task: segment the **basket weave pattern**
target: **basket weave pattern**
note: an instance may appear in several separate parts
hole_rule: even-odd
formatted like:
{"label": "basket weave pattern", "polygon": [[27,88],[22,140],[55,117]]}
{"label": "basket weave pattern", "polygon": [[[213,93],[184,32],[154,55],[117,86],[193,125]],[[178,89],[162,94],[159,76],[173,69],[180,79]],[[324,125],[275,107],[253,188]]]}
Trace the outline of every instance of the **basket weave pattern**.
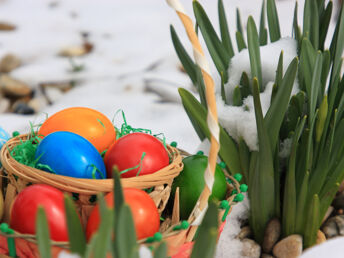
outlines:
{"label": "basket weave pattern", "polygon": [[[18,162],[10,155],[10,151],[15,146],[28,139],[29,135],[22,135],[11,139],[2,147],[0,154],[0,158],[4,169],[2,171],[3,175],[0,175],[8,179],[5,195],[5,210],[4,221],[9,222],[10,209],[14,199],[18,193],[31,184],[47,184],[69,194],[73,194],[74,199],[76,199],[76,204],[80,212],[84,226],[95,203],[94,194],[111,192],[113,189],[113,179],[85,179],[69,177],[46,172],[41,170],[24,165]],[[154,201],[160,213],[162,212],[166,205],[169,197],[173,180],[180,172],[183,168],[182,157],[176,148],[167,145],[168,151],[171,157],[172,161],[169,165],[152,174],[129,178],[125,178],[121,179],[123,187],[129,187],[141,189],[154,188],[150,195]]]}

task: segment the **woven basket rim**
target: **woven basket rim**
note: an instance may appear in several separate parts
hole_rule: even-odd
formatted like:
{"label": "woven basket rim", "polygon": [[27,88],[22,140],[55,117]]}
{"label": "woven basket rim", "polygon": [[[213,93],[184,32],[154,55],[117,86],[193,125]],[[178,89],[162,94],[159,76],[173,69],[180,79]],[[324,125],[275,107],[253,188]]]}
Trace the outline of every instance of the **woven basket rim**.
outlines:
{"label": "woven basket rim", "polygon": [[[48,184],[65,191],[91,195],[101,192],[110,192],[113,188],[113,181],[111,178],[105,179],[91,179],[77,178],[54,174],[41,170],[27,166],[18,162],[10,155],[9,150],[14,146],[20,143],[20,139],[28,139],[29,134],[23,134],[9,140],[2,148],[0,154],[0,160],[7,173],[13,174],[31,183],[43,183]],[[133,187],[143,189],[165,184],[170,184],[176,176],[178,176],[183,167],[182,158],[177,148],[167,145],[167,149],[172,158],[172,162],[167,166],[152,174],[128,178],[122,178],[121,180],[123,187]]]}

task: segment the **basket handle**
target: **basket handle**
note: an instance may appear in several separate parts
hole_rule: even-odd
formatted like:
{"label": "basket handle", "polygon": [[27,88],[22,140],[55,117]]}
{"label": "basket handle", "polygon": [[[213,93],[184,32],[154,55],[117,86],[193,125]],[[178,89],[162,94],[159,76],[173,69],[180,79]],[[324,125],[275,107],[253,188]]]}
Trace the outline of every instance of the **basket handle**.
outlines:
{"label": "basket handle", "polygon": [[216,102],[214,82],[212,78],[208,62],[205,56],[196,32],[195,32],[193,23],[190,17],[186,14],[185,10],[179,0],[166,0],[169,6],[174,9],[182,22],[193,48],[193,53],[196,64],[201,68],[202,74],[205,84],[205,90],[208,110],[207,119],[208,128],[211,134],[211,144],[209,154],[208,164],[204,174],[205,182],[205,186],[196,205],[189,218],[192,226],[187,237],[187,241],[191,241],[196,233],[197,228],[201,221],[207,209],[209,196],[210,196],[214,181],[214,174],[218,153],[220,147],[219,140],[219,131]]}

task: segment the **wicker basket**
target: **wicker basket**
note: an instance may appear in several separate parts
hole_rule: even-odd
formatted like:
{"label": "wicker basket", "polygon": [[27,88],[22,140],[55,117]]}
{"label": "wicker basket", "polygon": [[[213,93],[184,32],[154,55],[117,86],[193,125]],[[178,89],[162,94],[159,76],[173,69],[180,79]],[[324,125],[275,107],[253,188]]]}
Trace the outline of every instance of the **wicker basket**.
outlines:
{"label": "wicker basket", "polygon": [[[185,230],[173,231],[173,228],[180,223],[179,216],[179,205],[178,190],[177,190],[174,201],[174,205],[172,215],[172,217],[166,220],[167,226],[164,222],[160,227],[160,231],[163,236],[163,241],[167,242],[168,250],[168,256],[174,258],[187,258],[190,256],[193,246],[193,241],[187,241],[191,227]],[[32,258],[39,257],[39,251],[37,245],[36,237],[34,235],[20,234],[15,232],[14,236],[16,249],[16,255],[20,257],[28,257]],[[68,242],[59,242],[51,241],[52,245],[52,257],[57,257],[61,251],[68,251]],[[4,254],[8,254],[7,239],[8,236],[4,236],[0,231],[0,257],[9,257]],[[228,194],[229,196],[233,189],[236,189],[237,193],[240,193],[240,184],[231,176],[227,175],[233,181],[232,185],[228,185]],[[218,235],[219,237],[225,224],[224,217],[225,210],[220,210],[219,215],[220,224]],[[232,195],[227,198],[228,203],[233,203],[236,195]],[[147,239],[143,239],[137,242],[143,245]],[[229,215],[231,210],[230,209],[227,215]],[[193,223],[191,219],[190,223]]]}
{"label": "wicker basket", "polygon": [[[9,222],[11,206],[16,195],[29,185],[39,183],[50,185],[62,191],[73,195],[82,218],[83,225],[85,225],[89,215],[94,205],[95,199],[95,195],[101,192],[106,193],[112,191],[113,187],[113,179],[83,179],[53,174],[24,165],[18,162],[11,156],[9,151],[15,146],[20,144],[21,140],[27,140],[29,135],[22,135],[11,139],[5,144],[1,150],[0,155],[1,162],[4,168],[0,177],[7,178],[4,195],[5,199],[5,212],[3,222]],[[154,188],[150,195],[154,201],[160,213],[162,212],[166,205],[169,197],[173,180],[180,172],[183,168],[182,157],[177,149],[167,145],[168,152],[172,158],[172,162],[167,166],[160,170],[152,174],[129,178],[121,179],[123,187],[129,187],[141,189]]]}

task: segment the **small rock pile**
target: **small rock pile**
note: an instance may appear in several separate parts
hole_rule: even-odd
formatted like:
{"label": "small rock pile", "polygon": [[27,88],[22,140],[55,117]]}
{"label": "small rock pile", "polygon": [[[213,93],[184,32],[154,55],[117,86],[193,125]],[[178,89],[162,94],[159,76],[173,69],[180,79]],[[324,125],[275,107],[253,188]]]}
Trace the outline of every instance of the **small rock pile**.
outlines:
{"label": "small rock pile", "polygon": [[27,83],[13,78],[10,74],[13,70],[21,66],[21,60],[16,56],[12,54],[6,54],[0,61],[0,114],[9,112],[18,114],[29,115],[41,111],[45,106],[50,105],[62,97],[65,92],[69,90],[74,86],[74,82],[63,82],[41,83],[38,88],[30,87]]}
{"label": "small rock pile", "polygon": [[[243,247],[241,255],[246,258],[288,258],[296,258],[302,255],[303,247],[303,240],[301,235],[294,234],[287,237],[281,239],[281,222],[277,219],[272,219],[268,224],[265,233],[263,242],[261,246],[253,240],[249,238],[252,237],[252,232],[248,226],[244,226],[241,231],[237,237],[242,241]],[[317,239],[317,245],[327,240],[325,234],[319,229]]]}

